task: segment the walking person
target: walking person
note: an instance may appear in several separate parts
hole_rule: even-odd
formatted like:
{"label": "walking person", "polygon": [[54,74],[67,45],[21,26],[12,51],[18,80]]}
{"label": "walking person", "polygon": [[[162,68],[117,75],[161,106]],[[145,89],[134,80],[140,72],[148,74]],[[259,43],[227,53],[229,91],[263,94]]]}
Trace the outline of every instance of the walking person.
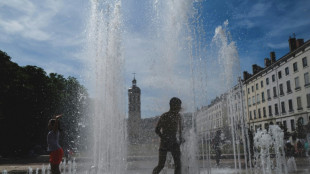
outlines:
{"label": "walking person", "polygon": [[302,142],[300,141],[302,140],[298,140],[297,143],[297,153],[298,157],[302,157],[303,156],[303,152],[304,146]]}
{"label": "walking person", "polygon": [[307,140],[306,140],[304,144],[304,148],[306,157],[310,156],[309,155],[309,144]]}
{"label": "walking person", "polygon": [[[184,141],[182,137],[182,121],[181,117],[179,113],[181,109],[181,103],[182,103],[180,99],[176,97],[173,97],[170,101],[170,110],[160,116],[159,120],[155,129],[156,134],[160,137],[159,158],[158,165],[154,168],[153,173],[154,174],[159,174],[160,172],[164,167],[166,161],[167,153],[171,152],[174,161],[175,169],[174,174],[181,174],[181,159],[180,144]],[[177,133],[179,133],[179,140],[177,140]]]}
{"label": "walking person", "polygon": [[213,140],[213,147],[215,151],[216,165],[218,166],[220,165],[221,151],[220,145],[221,137],[221,132],[219,129],[216,133],[216,134]]}
{"label": "walking person", "polygon": [[58,115],[53,119],[49,120],[48,127],[49,133],[48,131],[47,139],[48,151],[50,154],[49,163],[50,161],[51,169],[51,173],[54,174],[60,174],[59,165],[61,163],[64,153],[62,148],[59,144],[59,131],[60,133],[59,118],[63,117],[61,116],[63,115]]}
{"label": "walking person", "polygon": [[288,140],[285,145],[285,154],[287,158],[287,164],[288,172],[295,172],[297,171],[297,167],[296,162],[294,156],[295,152],[294,154],[294,147],[289,140]]}

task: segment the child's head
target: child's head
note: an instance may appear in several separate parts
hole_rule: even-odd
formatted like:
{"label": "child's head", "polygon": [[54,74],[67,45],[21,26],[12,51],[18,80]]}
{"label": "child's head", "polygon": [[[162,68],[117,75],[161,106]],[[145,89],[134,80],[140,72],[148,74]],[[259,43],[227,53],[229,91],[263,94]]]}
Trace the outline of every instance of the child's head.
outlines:
{"label": "child's head", "polygon": [[171,98],[171,99],[169,103],[170,105],[170,110],[179,112],[181,109],[181,105],[182,103],[180,99],[176,97],[175,97]]}
{"label": "child's head", "polygon": [[[52,130],[54,127],[56,123],[56,119],[50,119],[48,125],[48,130]],[[58,128],[56,128],[60,131],[61,131],[60,127],[60,123],[58,119]]]}

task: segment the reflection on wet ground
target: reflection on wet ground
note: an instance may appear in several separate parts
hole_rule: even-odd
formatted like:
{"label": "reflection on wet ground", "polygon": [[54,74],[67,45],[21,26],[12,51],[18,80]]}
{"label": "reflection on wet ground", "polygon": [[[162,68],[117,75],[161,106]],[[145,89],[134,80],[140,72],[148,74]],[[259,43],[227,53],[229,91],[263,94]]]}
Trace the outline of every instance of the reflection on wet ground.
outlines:
{"label": "reflection on wet ground", "polygon": [[[141,174],[152,173],[153,168],[157,165],[157,157],[149,157],[147,158],[132,158],[128,161],[127,166],[127,174]],[[256,173],[254,172],[250,172],[250,169],[246,170],[244,164],[242,171],[234,170],[234,163],[233,159],[222,159],[219,167],[216,167],[214,160],[211,160],[211,170],[203,169],[202,166],[203,166],[202,161],[199,161],[200,167],[200,174],[208,174],[208,171],[214,174],[237,174]],[[28,172],[29,167],[31,167],[35,174],[35,172],[38,167],[40,170],[43,164],[36,161],[36,163],[31,163],[29,160],[29,163],[18,164],[14,164],[14,162],[5,164],[0,164],[0,173],[6,170],[10,173],[20,174]],[[292,173],[305,174],[310,173],[310,158],[296,158],[297,168],[297,172],[288,172]],[[77,158],[77,173],[85,174],[87,171],[91,171],[91,166],[92,166],[90,158]],[[172,167],[165,167],[161,174],[173,174],[174,171]],[[185,169],[185,174],[186,174],[186,167],[184,163],[183,166]],[[46,166],[49,164],[45,163],[44,165]],[[205,167],[208,164],[204,164]],[[70,172],[65,172],[68,173]]]}

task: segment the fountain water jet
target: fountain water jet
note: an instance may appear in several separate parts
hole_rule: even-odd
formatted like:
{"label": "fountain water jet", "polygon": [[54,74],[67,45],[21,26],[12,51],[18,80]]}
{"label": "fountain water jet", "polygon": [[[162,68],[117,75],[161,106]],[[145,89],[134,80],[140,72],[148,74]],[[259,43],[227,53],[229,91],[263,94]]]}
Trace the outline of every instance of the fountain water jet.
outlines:
{"label": "fountain water jet", "polygon": [[123,61],[121,47],[121,23],[121,0],[114,1],[92,0],[91,3],[91,9],[90,19],[88,27],[88,43],[86,50],[89,57],[92,58],[90,66],[96,71],[93,74],[93,81],[95,90],[94,117],[94,139],[94,157],[93,162],[96,169],[96,173],[111,173],[124,174],[126,167],[126,134],[125,109],[124,104],[125,100],[123,80]]}
{"label": "fountain water jet", "polygon": [[[96,70],[94,73],[96,102],[94,112],[95,133],[94,150],[94,171],[91,173],[126,173],[126,164],[127,160],[126,151],[127,142],[126,135],[125,107],[124,102],[126,101],[123,80],[124,62],[122,48],[122,33],[121,0],[109,1],[92,0],[90,20],[88,28],[88,40],[87,51],[89,52],[88,56],[92,58],[92,68]],[[207,85],[202,82],[206,79],[206,75],[203,70],[207,64],[203,59],[204,50],[201,45],[203,41],[199,40],[203,34],[203,30],[199,27],[199,21],[195,18],[196,12],[194,7],[194,2],[190,0],[180,1],[169,0],[165,1],[155,0],[153,6],[155,14],[152,22],[155,32],[152,42],[154,46],[153,52],[157,56],[152,67],[151,78],[151,85],[158,87],[158,84],[163,84],[174,87],[173,94],[157,96],[167,101],[171,95],[178,95],[183,93],[186,83],[180,83],[179,80],[185,77],[191,76],[192,81],[191,86],[187,92],[185,98],[192,98],[192,102],[190,106],[195,110],[197,104],[206,99],[207,101],[205,92]],[[223,91],[227,91],[234,84],[240,75],[240,66],[237,49],[227,29],[228,21],[226,21],[223,26],[218,27],[213,38],[213,44],[219,48],[217,57],[222,71],[222,80],[219,84],[226,87]],[[241,153],[240,142],[249,146],[249,140],[245,123],[242,101],[244,99],[240,93],[240,100],[241,106],[238,111],[241,116],[233,116],[230,121],[232,141],[235,160],[235,169],[241,169]],[[200,173],[197,160],[198,147],[195,129],[192,129],[186,138],[186,144],[183,145],[183,151],[184,173]],[[210,141],[203,141],[203,150],[205,145],[207,148],[203,153],[203,166],[207,161],[207,167],[202,173],[211,173],[210,152]],[[188,71],[180,71],[179,67],[188,65]],[[211,140],[211,135],[207,133],[203,135],[204,139]],[[241,126],[241,135],[237,135],[239,130],[236,129]],[[246,156],[246,146],[244,149],[244,156]],[[236,122],[241,120],[241,125]],[[196,24],[193,28],[192,22]],[[197,72],[197,69],[202,71]]]}
{"label": "fountain water jet", "polygon": [[[285,157],[284,146],[284,134],[280,127],[276,125],[270,125],[269,127],[269,131],[265,130],[258,130],[254,138],[254,144],[257,150],[255,154],[255,156],[257,163],[256,169],[265,174],[268,173],[272,173],[273,168],[276,174],[288,173],[287,168]],[[275,154],[275,161],[271,160],[271,150],[273,150]]]}

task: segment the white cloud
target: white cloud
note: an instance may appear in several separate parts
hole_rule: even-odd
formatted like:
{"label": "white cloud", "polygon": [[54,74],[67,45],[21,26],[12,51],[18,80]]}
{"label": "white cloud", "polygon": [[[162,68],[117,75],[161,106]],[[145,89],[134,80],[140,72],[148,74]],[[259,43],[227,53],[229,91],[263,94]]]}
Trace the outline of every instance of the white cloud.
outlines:
{"label": "white cloud", "polygon": [[24,30],[24,26],[17,21],[12,21],[14,20],[9,21],[1,20],[0,22],[0,26],[2,26],[5,31],[11,34],[12,34],[23,31]]}
{"label": "white cloud", "polygon": [[[24,38],[33,40],[40,41],[50,40],[52,36],[49,29],[52,29],[51,22],[54,16],[58,13],[62,6],[62,1],[45,1],[47,2],[37,1],[38,2],[23,0],[25,1],[14,0],[12,1],[4,1],[0,2],[0,8],[2,12],[0,12],[1,21],[0,24],[0,32],[2,27],[2,32],[13,35],[18,35]],[[8,18],[5,13],[8,12],[11,14]]]}
{"label": "white cloud", "polygon": [[35,7],[33,3],[28,0],[12,0],[8,1],[1,1],[0,4],[0,8],[7,8],[5,7],[13,8],[15,10],[29,14],[33,12],[35,9]]}

